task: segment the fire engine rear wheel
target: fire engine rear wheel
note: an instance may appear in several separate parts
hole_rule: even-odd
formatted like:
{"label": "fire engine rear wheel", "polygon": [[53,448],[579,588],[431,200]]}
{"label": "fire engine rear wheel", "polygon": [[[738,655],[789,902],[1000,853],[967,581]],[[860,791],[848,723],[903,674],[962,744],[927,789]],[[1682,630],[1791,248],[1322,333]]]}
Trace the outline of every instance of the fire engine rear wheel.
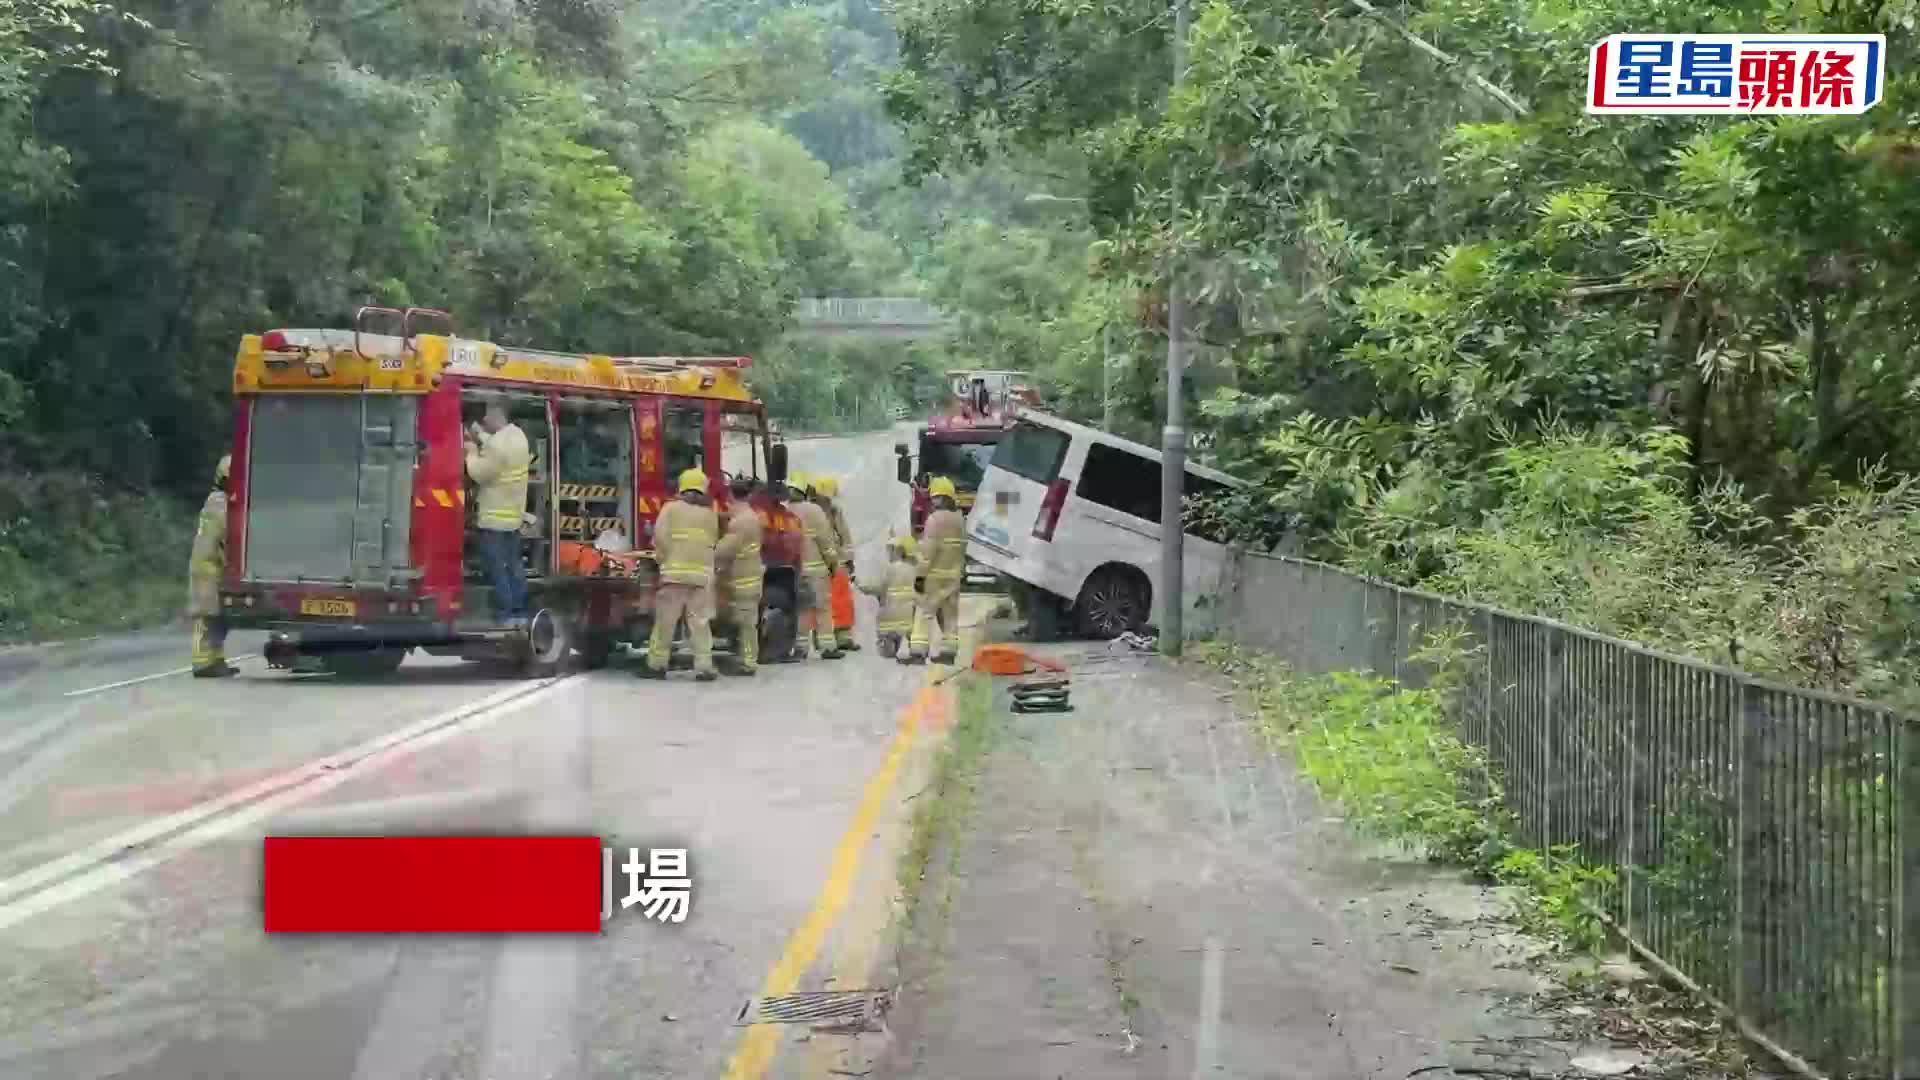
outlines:
{"label": "fire engine rear wheel", "polygon": [[399,668],[409,650],[405,648],[378,648],[365,650],[335,652],[322,655],[321,662],[324,669],[338,677],[348,679],[371,679],[391,675]]}
{"label": "fire engine rear wheel", "polygon": [[783,662],[791,658],[797,642],[797,616],[793,592],[784,585],[771,585],[765,589],[761,628],[760,659],[769,663]]}
{"label": "fire engine rear wheel", "polygon": [[565,614],[542,608],[529,620],[525,659],[522,664],[523,675],[534,678],[546,678],[558,673],[564,666],[570,655],[575,635],[571,621]]}

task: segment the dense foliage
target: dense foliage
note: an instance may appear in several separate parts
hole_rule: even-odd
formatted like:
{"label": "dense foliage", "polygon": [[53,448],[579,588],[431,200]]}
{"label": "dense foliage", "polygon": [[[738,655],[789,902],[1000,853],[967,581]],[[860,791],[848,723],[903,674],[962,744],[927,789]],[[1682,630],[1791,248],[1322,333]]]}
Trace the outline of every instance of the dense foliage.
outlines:
{"label": "dense foliage", "polygon": [[[1254,497],[1215,509],[1255,531],[1284,515],[1310,553],[1404,581],[1419,582],[1823,685],[1910,695],[1920,666],[1911,655],[1919,516],[1907,477],[1920,467],[1920,355],[1915,346],[1920,187],[1913,2],[1674,5],[1652,0],[1583,7],[1554,0],[1438,0],[1392,16],[1368,4],[1194,4],[1184,84],[1173,88],[1169,7],[1151,0],[906,0],[901,14],[902,64],[887,89],[921,172],[1020,154],[1075,154],[1094,234],[1087,284],[1051,310],[1085,344],[1112,318],[1152,334],[1172,258],[1228,385],[1206,390],[1201,434],[1219,462],[1263,483]],[[1865,116],[1808,118],[1587,117],[1581,107],[1589,45],[1621,30],[1887,33],[1886,97]],[[1161,408],[1149,394],[1124,401],[1137,427]],[[1066,406],[1092,417],[1084,365]]]}

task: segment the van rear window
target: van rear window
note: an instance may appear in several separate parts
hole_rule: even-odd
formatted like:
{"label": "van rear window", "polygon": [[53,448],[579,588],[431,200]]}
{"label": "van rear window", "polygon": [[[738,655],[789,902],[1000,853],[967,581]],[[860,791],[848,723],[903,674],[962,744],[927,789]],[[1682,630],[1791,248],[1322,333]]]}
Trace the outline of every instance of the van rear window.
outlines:
{"label": "van rear window", "polygon": [[1065,433],[1039,425],[1024,424],[1015,426],[995,448],[991,464],[1034,482],[1047,485],[1056,478],[1063,463],[1070,439]]}

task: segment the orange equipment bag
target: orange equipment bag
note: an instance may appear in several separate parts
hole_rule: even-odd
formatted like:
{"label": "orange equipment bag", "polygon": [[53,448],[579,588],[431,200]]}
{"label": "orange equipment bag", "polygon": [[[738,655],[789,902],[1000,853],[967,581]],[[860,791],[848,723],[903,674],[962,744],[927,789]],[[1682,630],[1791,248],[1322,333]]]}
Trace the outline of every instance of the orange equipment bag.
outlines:
{"label": "orange equipment bag", "polygon": [[833,574],[830,584],[830,611],[835,629],[851,629],[854,624],[854,603],[850,574],[842,567]]}
{"label": "orange equipment bag", "polygon": [[563,540],[557,546],[556,553],[559,576],[593,576],[599,573],[605,561],[603,554],[591,544]]}
{"label": "orange equipment bag", "polygon": [[1043,669],[1054,672],[1066,672],[1066,666],[1049,658],[1035,656],[1016,646],[1004,644],[986,644],[975,649],[971,665],[974,671],[996,675],[1021,675]]}

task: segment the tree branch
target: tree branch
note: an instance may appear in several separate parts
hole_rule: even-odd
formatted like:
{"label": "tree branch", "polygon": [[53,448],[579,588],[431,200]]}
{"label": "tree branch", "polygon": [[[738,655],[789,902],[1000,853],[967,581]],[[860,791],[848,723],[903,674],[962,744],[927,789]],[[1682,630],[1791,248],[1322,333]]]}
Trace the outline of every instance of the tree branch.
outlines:
{"label": "tree branch", "polygon": [[1683,283],[1671,280],[1646,282],[1618,282],[1582,285],[1569,288],[1566,292],[1567,297],[1576,299],[1633,293],[1665,291],[1683,288]]}
{"label": "tree branch", "polygon": [[1473,71],[1462,67],[1459,59],[1443,51],[1408,31],[1366,0],[1347,0],[1352,7],[1387,27],[1408,43],[1433,58],[1445,67],[1459,69],[1461,74],[1476,87],[1495,99],[1516,115],[1529,115],[1530,111],[1526,105],[1507,91]]}

